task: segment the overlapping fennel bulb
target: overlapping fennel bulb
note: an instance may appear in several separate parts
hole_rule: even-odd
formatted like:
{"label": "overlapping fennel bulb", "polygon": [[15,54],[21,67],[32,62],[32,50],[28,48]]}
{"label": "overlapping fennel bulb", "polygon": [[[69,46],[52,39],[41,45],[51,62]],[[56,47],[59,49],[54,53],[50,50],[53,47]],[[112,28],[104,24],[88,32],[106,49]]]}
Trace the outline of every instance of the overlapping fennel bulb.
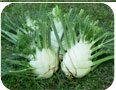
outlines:
{"label": "overlapping fennel bulb", "polygon": [[[62,38],[63,32],[63,26],[59,17],[61,11],[58,7],[57,5],[55,8],[53,8],[52,12],[51,12],[53,16],[53,21],[57,30],[57,32],[59,36],[60,40]],[[32,29],[32,30],[36,30],[40,28],[39,27],[38,25],[40,25],[36,23],[38,23],[37,20],[35,20],[31,19],[28,15],[26,18],[26,25]],[[55,53],[57,53],[59,46],[58,42],[57,42],[55,34],[53,29],[52,27],[50,38],[51,36],[51,45]],[[62,44],[65,46],[65,42],[63,40]]]}
{"label": "overlapping fennel bulb", "polygon": [[28,15],[26,18],[26,22],[27,26],[34,30],[39,29],[39,26],[35,24],[38,22],[36,20],[32,20]]}
{"label": "overlapping fennel bulb", "polygon": [[[52,9],[53,21],[55,25],[59,38],[61,39],[63,34],[63,26],[62,23],[59,17],[61,10],[58,8],[58,6],[56,6],[55,8],[53,8],[53,10]],[[52,44],[52,46],[55,52],[57,53],[59,47],[59,45],[56,38],[55,33],[54,33],[54,30],[51,31],[51,44]],[[65,46],[65,42],[64,41],[62,42],[63,46]],[[53,29],[53,28],[52,29]]]}
{"label": "overlapping fennel bulb", "polygon": [[91,58],[91,54],[92,52],[90,48],[91,48],[91,44],[89,44],[86,42],[79,41],[79,42],[75,44],[75,45],[70,48],[70,50],[68,50],[65,54],[63,58],[63,60],[61,64],[61,67],[64,73],[69,77],[73,76],[78,78],[82,77],[88,73],[91,69],[91,67],[93,64],[93,62],[88,59]]}
{"label": "overlapping fennel bulb", "polygon": [[49,49],[44,49],[43,47],[42,51],[41,51],[37,49],[36,50],[35,60],[33,57],[33,60],[32,60],[28,63],[34,68],[36,69],[32,71],[34,72],[34,73],[38,75],[38,78],[48,78],[52,76],[55,71],[56,73],[56,71],[58,68],[58,61],[56,56],[53,51],[52,51]]}

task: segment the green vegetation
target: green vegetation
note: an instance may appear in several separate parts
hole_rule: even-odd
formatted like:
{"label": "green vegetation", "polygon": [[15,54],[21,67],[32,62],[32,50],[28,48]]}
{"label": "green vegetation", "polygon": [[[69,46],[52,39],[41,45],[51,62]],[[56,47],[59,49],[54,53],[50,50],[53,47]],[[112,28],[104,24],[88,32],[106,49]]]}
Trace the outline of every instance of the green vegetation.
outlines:
{"label": "green vegetation", "polygon": [[[13,50],[14,49],[12,44],[4,39],[3,37],[2,39],[1,45],[2,47],[2,81],[4,85],[8,88],[12,90],[45,90],[43,89],[51,90],[55,90],[53,89],[60,90],[84,90],[103,90],[107,88],[112,84],[114,77],[114,61],[112,60],[106,62],[98,66],[98,68],[97,68],[84,77],[80,79],[67,79],[65,75],[62,71],[60,67],[57,72],[50,78],[46,80],[40,79],[35,79],[32,77],[28,77],[25,72],[21,73],[10,73],[7,71],[12,70],[16,70],[22,67],[15,65],[19,62],[12,63],[7,60],[7,58],[12,58],[12,56],[11,54]],[[25,24],[25,16],[28,15],[32,18],[40,17],[41,18],[38,12],[40,5],[41,4],[11,4],[4,9],[2,13],[2,29],[6,30],[10,30],[12,29],[10,26],[13,26],[13,31],[14,30],[17,30],[16,29],[15,25],[19,26],[21,27],[24,22]],[[94,20],[99,20],[99,26],[100,26],[106,30],[113,32],[114,30],[114,18],[112,10],[106,5],[102,4],[58,4],[58,5],[64,12],[68,12],[70,8],[75,8],[77,11],[78,14],[80,10],[83,9],[85,10],[85,15],[90,15],[91,19]],[[54,8],[56,4],[48,4],[46,9],[42,8],[42,11],[46,10],[47,12],[52,10],[53,6]],[[22,60],[20,61],[25,61],[25,59],[23,58],[18,57],[16,58]],[[14,27],[12,24],[12,22],[15,23]],[[44,12],[43,14],[42,13],[43,17],[45,16]],[[9,17],[9,22],[7,17],[7,16]],[[27,64],[24,62],[23,62],[23,63]]]}

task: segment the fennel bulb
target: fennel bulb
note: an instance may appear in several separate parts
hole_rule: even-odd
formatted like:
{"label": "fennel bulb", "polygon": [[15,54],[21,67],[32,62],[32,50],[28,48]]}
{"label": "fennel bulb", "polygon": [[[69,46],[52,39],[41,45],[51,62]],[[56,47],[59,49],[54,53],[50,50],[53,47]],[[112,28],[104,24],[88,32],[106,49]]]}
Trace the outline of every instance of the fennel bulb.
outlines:
{"label": "fennel bulb", "polygon": [[[102,28],[100,28],[95,25],[99,22],[98,21],[92,22],[94,21],[90,21],[88,14],[84,19],[82,16],[82,15],[84,11],[85,10],[81,9],[79,14],[78,14],[72,19],[70,18],[72,18],[71,14],[65,14],[60,17],[61,21],[62,22],[64,26],[63,30],[65,43],[66,43],[66,48],[65,50],[61,41],[60,42],[60,37],[57,32],[57,28],[55,26],[54,19],[50,18],[51,20],[52,25],[54,29],[55,35],[61,50],[63,55],[63,60],[61,63],[61,68],[62,70],[68,78],[72,78],[74,77],[79,78],[83,77],[89,73],[89,72],[93,70],[100,64],[106,61],[111,60],[114,58],[113,52],[112,54],[113,49],[109,49],[109,45],[113,46],[113,42],[114,38],[112,36],[114,35],[110,32],[106,31]],[[107,56],[100,59],[97,58],[101,56],[101,55],[105,55]],[[64,22],[65,20],[65,24]],[[97,27],[97,29],[95,28]],[[95,61],[92,61],[93,60]]]}
{"label": "fennel bulb", "polygon": [[[56,6],[55,8],[53,8],[53,10],[52,10],[52,15],[53,15],[53,22],[54,22],[59,37],[61,39],[63,34],[63,26],[59,16],[61,11],[62,11],[58,8],[58,6]],[[59,45],[56,38],[55,33],[54,33],[54,30],[51,31],[51,44],[54,50],[57,54],[58,48],[59,48]],[[65,46],[65,42],[64,41],[62,41],[63,46]],[[52,29],[53,29],[53,28]]]}
{"label": "fennel bulb", "polygon": [[54,53],[55,52],[53,52],[49,49],[42,49],[42,51],[41,51],[37,49],[36,48],[36,52],[35,59],[32,60],[28,63],[34,68],[36,69],[32,71],[34,72],[33,73],[37,74],[38,76],[38,78],[48,78],[52,76],[55,71],[56,73],[56,71],[58,68],[58,62],[57,58]]}
{"label": "fennel bulb", "polygon": [[36,22],[36,20],[32,20],[28,15],[26,18],[26,22],[27,26],[31,28],[33,30],[39,29],[39,26],[36,25],[37,20]]}
{"label": "fennel bulb", "polygon": [[[58,69],[58,61],[56,53],[54,51],[52,46],[51,45],[51,30],[52,29],[48,28],[48,21],[47,23],[44,17],[39,20],[41,21],[36,22],[40,24],[40,26],[37,30],[36,26],[30,18],[27,19],[27,21],[26,25],[24,24],[23,23],[24,29],[23,27],[19,28],[21,29],[15,30],[15,33],[13,33],[9,31],[2,30],[2,32],[6,39],[12,43],[14,44],[15,50],[13,52],[13,56],[14,54],[18,57],[22,57],[25,58],[26,65],[22,64],[21,65],[25,66],[22,70],[10,71],[11,72],[23,72],[29,70],[31,70],[31,75],[37,76],[37,78],[40,78],[47,79],[52,76],[54,72]],[[30,75],[30,72],[26,72],[29,73]],[[20,63],[20,60],[19,61]]]}
{"label": "fennel bulb", "polygon": [[77,43],[73,46],[66,52],[64,58],[63,56],[63,60],[61,64],[61,67],[63,71],[67,76],[71,77],[71,75],[78,78],[82,77],[88,73],[91,69],[91,67],[93,64],[93,62],[88,59],[92,56],[91,55],[92,51],[91,51],[90,47],[91,49],[91,44],[89,44],[86,42],[79,41],[79,43]]}

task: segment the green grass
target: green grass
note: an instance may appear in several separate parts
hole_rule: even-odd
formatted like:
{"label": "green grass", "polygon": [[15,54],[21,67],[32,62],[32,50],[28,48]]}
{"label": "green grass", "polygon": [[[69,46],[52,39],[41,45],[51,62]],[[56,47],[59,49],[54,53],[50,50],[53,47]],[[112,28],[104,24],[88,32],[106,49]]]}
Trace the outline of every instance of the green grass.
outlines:
{"label": "green grass", "polygon": [[[112,60],[110,60],[98,66],[95,70],[84,77],[80,79],[67,79],[63,72],[62,71],[60,67],[57,72],[50,78],[46,80],[37,79],[31,78],[33,77],[22,76],[22,74],[18,73],[13,75],[12,73],[10,74],[6,74],[2,76],[2,81],[5,86],[11,90],[52,90],[104,90],[109,87],[112,83],[114,78],[114,61]],[[81,10],[79,9],[83,9],[85,10],[85,14],[87,15],[89,14],[93,20],[98,20],[100,21],[99,26],[101,26],[107,30],[112,31],[114,30],[114,26],[113,21],[114,23],[114,18],[112,10],[106,5],[102,4],[59,4],[60,8],[62,8],[64,12],[68,12],[70,6],[70,8],[75,8],[77,9],[77,13]],[[37,14],[38,8],[40,4],[11,4],[4,9],[2,13],[2,28],[6,29],[4,30],[8,30],[10,29],[5,26],[6,22],[8,24],[10,24],[6,19],[5,13],[7,13],[11,20],[15,23],[20,26],[22,24],[18,22],[20,21],[18,17],[20,16],[23,18],[26,12],[30,11],[30,15],[31,14],[33,18],[39,15]],[[12,44],[8,42],[2,38],[2,60],[2,71],[6,71],[6,72],[15,67],[15,68],[19,68],[18,67],[11,65],[7,64],[4,60],[8,57],[10,57],[12,50],[11,51]],[[52,7],[55,7],[55,3],[54,5],[49,4],[47,7],[47,10],[50,11],[52,10]]]}
{"label": "green grass", "polygon": [[104,90],[109,87],[112,83],[113,77],[113,62],[110,61],[101,65],[94,71],[90,73],[86,76],[84,78],[78,79],[74,79],[70,80],[65,77],[64,73],[60,70],[58,70],[58,72],[49,79],[47,80],[35,80],[33,79],[16,76],[12,76],[8,75],[3,77],[2,80],[4,85],[12,90],[40,90],[38,89],[46,90],[44,89],[51,90],[55,90],[53,89],[60,90],[82,90],[80,89],[85,90]]}

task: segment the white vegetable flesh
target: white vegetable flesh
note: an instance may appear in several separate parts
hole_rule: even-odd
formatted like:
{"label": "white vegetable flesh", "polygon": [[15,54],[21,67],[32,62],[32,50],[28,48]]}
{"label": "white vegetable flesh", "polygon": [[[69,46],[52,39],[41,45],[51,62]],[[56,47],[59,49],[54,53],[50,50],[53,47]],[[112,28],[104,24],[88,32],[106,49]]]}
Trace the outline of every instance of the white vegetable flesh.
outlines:
{"label": "white vegetable flesh", "polygon": [[[53,8],[52,14],[54,18],[53,21],[58,34],[59,38],[61,39],[61,38],[63,34],[63,27],[61,21],[57,15],[57,8]],[[59,45],[56,38],[54,31],[53,29],[51,32],[51,43],[53,48],[56,53],[57,53],[57,52]],[[65,46],[65,42],[63,40],[62,42],[63,46]]]}
{"label": "white vegetable flesh", "polygon": [[86,43],[88,42],[83,42],[81,41],[77,43],[73,46],[72,46],[70,50],[68,50],[63,58],[63,62],[61,63],[61,67],[63,71],[67,76],[67,77],[71,77],[71,76],[80,78],[84,76],[90,71],[91,67],[93,64],[93,62],[88,59],[91,58],[91,51],[92,53],[91,48],[91,44]]}
{"label": "white vegetable flesh", "polygon": [[35,54],[36,59],[32,60],[31,60],[29,64],[34,68],[36,69],[33,71],[33,72],[38,75],[38,78],[48,78],[52,76],[54,72],[58,69],[58,62],[57,58],[53,52],[49,49],[42,49],[42,51],[39,51],[37,48],[36,51],[36,56]]}

